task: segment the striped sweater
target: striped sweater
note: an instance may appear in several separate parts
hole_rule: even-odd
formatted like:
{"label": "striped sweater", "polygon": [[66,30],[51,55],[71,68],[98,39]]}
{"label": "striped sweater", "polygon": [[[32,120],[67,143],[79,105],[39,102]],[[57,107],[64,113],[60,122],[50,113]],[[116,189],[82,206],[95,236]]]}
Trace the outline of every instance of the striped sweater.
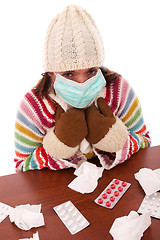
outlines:
{"label": "striped sweater", "polygon": [[[87,160],[86,156],[79,149],[74,155],[68,159],[59,159],[51,157],[51,156],[43,146],[43,139],[49,130],[54,127],[55,123],[56,104],[54,100],[48,95],[43,98],[41,98],[32,90],[26,94],[20,104],[16,119],[15,128],[15,153],[16,171],[24,171],[36,169],[48,168],[52,170],[58,170],[60,169],[79,166],[83,161]],[[112,153],[103,151],[93,147],[93,152],[97,155],[101,163],[106,169],[110,169],[130,158],[131,155],[137,152],[140,148],[144,148],[150,146],[151,140],[145,125],[140,104],[137,96],[136,96],[134,91],[129,84],[124,78],[120,77],[111,84],[107,83],[105,97],[106,103],[108,104],[115,116],[119,118],[127,128],[128,132],[128,138],[123,147],[123,148],[116,152]]]}

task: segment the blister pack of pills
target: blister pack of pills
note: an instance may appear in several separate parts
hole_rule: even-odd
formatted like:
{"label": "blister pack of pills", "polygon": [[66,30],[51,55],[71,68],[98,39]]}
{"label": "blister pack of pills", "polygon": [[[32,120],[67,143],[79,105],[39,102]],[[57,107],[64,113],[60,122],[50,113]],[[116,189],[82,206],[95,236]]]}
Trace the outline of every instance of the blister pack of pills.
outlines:
{"label": "blister pack of pills", "polygon": [[0,223],[9,215],[14,208],[13,208],[8,205],[1,202],[0,203]]}
{"label": "blister pack of pills", "polygon": [[101,206],[112,209],[123,195],[131,185],[131,184],[124,181],[122,181],[117,179],[113,179],[110,183],[104,190],[94,201]]}
{"label": "blister pack of pills", "polygon": [[53,208],[59,217],[65,225],[72,235],[80,231],[86,227],[90,224],[79,211],[74,205],[71,201],[68,201],[64,203],[57,206]]}
{"label": "blister pack of pills", "polygon": [[160,193],[157,192],[149,196],[146,195],[143,200],[138,210],[138,213],[143,213],[150,212],[150,216],[153,217],[160,219]]}

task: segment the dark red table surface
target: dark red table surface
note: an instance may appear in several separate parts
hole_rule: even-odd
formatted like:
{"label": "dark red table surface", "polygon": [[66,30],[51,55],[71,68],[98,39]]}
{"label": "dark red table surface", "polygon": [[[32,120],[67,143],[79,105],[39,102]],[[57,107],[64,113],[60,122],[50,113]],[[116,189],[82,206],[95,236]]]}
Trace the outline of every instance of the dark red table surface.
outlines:
{"label": "dark red table surface", "polygon": [[[122,216],[128,215],[131,210],[137,211],[145,195],[145,194],[138,182],[134,177],[134,173],[138,172],[142,168],[151,168],[152,170],[160,168],[160,146],[157,146],[141,150],[124,163],[110,170],[105,170],[102,178],[98,180],[98,185],[94,192],[89,194],[82,194],[68,188],[68,185],[75,177],[73,168],[57,171],[51,171],[47,169],[30,171],[23,173],[14,174],[0,177],[0,201],[14,207],[23,204],[42,204],[42,212],[44,216],[45,226],[37,228],[34,228],[28,231],[24,231],[20,229],[13,223],[11,223],[8,216],[0,225],[0,240],[16,240],[22,238],[27,238],[32,237],[34,232],[39,231],[40,240],[85,240],[110,240],[114,238],[108,233],[115,219]],[[53,207],[65,202],[70,200],[79,210],[90,223],[90,225],[75,235],[71,235],[68,230],[53,210]],[[106,187],[114,178],[116,178],[131,183],[131,186],[113,209],[107,209],[96,204],[94,200]],[[160,240],[160,220],[152,218],[152,223],[145,233],[142,239],[145,240]],[[93,159],[93,162],[98,162],[97,159]]]}

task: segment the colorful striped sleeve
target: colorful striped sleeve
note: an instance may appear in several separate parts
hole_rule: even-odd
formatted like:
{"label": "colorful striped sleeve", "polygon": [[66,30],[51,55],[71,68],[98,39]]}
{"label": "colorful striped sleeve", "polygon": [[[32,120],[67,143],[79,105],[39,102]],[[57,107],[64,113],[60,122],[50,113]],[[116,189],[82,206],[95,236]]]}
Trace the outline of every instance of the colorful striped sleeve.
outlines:
{"label": "colorful striped sleeve", "polygon": [[19,109],[17,113],[15,127],[15,153],[16,171],[24,171],[37,169],[48,168],[52,170],[57,170],[69,167],[65,162],[59,159],[55,159],[51,158],[44,148],[42,143],[45,135],[54,125],[55,119],[55,109],[56,111],[55,105],[51,99],[47,96],[42,99],[35,95],[33,91],[29,91],[24,97],[20,104]]}
{"label": "colorful striped sleeve", "polygon": [[103,163],[104,161],[105,168],[110,169],[119,164],[125,161],[131,157],[131,155],[135,153],[141,148],[149,147],[151,143],[151,140],[143,118],[142,109],[138,98],[135,93],[133,89],[129,84],[124,78],[120,77],[106,88],[106,102],[110,107],[115,116],[117,116],[124,124],[127,128],[128,132],[128,138],[123,148],[115,153],[107,153],[97,150],[97,154]]}

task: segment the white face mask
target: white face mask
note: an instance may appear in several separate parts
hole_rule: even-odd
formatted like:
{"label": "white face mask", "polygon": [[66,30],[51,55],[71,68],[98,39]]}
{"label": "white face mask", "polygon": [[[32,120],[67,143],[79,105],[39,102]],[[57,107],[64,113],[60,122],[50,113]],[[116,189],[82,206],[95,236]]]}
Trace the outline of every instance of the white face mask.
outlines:
{"label": "white face mask", "polygon": [[66,102],[70,105],[77,108],[83,108],[87,106],[99,93],[106,84],[106,81],[100,69],[99,69],[96,75],[90,78],[86,81],[83,83],[78,83],[69,79],[65,78],[59,74],[56,75],[56,79],[54,83],[54,88],[57,94]]}

